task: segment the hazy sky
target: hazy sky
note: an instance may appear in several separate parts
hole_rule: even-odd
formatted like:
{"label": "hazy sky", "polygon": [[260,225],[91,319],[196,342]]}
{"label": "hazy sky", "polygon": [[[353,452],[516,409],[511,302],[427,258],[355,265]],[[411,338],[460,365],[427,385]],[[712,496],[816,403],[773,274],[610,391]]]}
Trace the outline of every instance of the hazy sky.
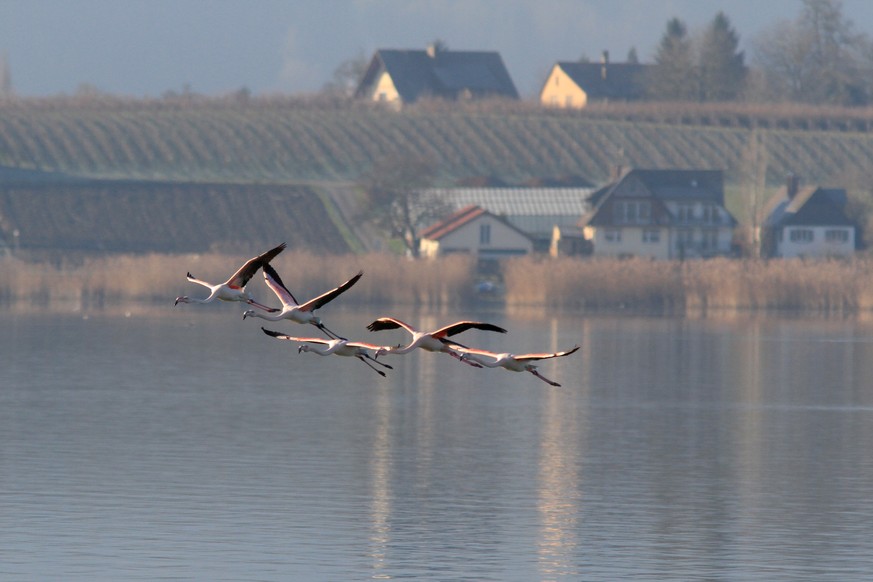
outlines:
{"label": "hazy sky", "polygon": [[[640,60],[649,61],[670,17],[680,16],[693,32],[702,29],[720,9],[727,14],[744,43],[776,22],[797,16],[801,0],[159,0],[0,0],[0,54],[5,54],[11,70],[13,86],[19,95],[73,94],[84,83],[106,92],[136,96],[155,96],[187,87],[198,93],[216,95],[246,87],[256,94],[317,92],[341,62],[362,54],[368,57],[378,48],[422,48],[437,38],[455,50],[492,50],[500,52],[520,93],[526,98],[537,92],[546,72],[556,60],[575,60],[583,54],[595,60],[607,48],[613,60],[624,60],[630,47],[636,47]],[[843,0],[844,14],[855,22],[857,29],[873,35],[873,0]]]}

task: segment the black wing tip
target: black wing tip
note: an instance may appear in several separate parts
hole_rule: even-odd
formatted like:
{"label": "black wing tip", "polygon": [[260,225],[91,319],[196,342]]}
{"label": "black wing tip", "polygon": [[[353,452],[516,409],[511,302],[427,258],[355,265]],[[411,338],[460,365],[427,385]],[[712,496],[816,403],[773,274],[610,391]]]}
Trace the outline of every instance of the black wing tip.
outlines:
{"label": "black wing tip", "polygon": [[269,330],[263,327],[261,327],[262,331],[266,334],[272,337],[278,337],[282,335],[285,335],[278,332],[270,330]]}

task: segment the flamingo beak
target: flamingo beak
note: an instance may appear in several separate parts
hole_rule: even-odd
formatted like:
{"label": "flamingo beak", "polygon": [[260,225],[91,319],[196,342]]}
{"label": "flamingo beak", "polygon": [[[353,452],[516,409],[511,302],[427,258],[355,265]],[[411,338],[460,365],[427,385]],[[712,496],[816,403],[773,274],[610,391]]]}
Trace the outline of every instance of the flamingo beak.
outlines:
{"label": "flamingo beak", "polygon": [[302,346],[298,346],[298,354],[303,352],[303,346],[301,345]]}

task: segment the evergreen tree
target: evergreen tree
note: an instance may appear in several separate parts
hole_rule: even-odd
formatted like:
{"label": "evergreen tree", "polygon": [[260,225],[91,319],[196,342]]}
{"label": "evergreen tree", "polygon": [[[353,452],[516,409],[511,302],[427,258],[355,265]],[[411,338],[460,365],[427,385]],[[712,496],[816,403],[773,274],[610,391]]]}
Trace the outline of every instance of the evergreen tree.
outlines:
{"label": "evergreen tree", "polygon": [[0,97],[7,97],[13,95],[13,89],[10,70],[6,53],[0,55]]}
{"label": "evergreen tree", "polygon": [[743,52],[738,51],[739,39],[728,18],[723,12],[719,12],[702,36],[698,61],[699,65],[700,101],[728,101],[736,99],[741,93],[746,72]]}
{"label": "evergreen tree", "polygon": [[691,42],[688,37],[686,25],[678,18],[674,18],[667,23],[667,29],[658,46],[654,60],[654,65],[646,81],[647,90],[651,98],[659,100],[690,101],[696,100],[698,96],[698,82],[694,62]]}

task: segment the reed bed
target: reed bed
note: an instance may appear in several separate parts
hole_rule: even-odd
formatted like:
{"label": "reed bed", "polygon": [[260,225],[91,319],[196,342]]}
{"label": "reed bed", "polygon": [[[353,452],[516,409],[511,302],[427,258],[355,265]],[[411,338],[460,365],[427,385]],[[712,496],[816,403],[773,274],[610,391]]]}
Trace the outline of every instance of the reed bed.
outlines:
{"label": "reed bed", "polygon": [[724,258],[681,262],[652,261],[644,259],[612,260],[571,259],[545,260],[526,257],[509,262],[505,267],[506,303],[514,306],[537,305],[553,308],[630,309],[668,313],[713,310],[795,310],[825,312],[855,312],[873,310],[873,260],[867,258],[816,260],[737,260]]}
{"label": "reed bed", "polygon": [[[126,302],[168,302],[180,295],[206,296],[206,289],[186,281],[185,276],[189,271],[199,278],[216,283],[225,280],[251,256],[211,254],[166,255],[162,254],[109,256],[87,259],[78,263],[30,263],[10,257],[0,257],[0,300],[8,302],[23,301],[40,304],[59,302],[96,306]],[[343,298],[343,302],[352,304],[399,303],[431,306],[459,304],[469,299],[472,292],[475,262],[470,257],[454,256],[434,261],[413,261],[387,254],[349,255],[320,255],[304,251],[285,251],[272,262],[283,281],[301,302],[337,286],[362,269],[366,274]],[[277,306],[277,300],[258,274],[247,287],[260,301]]]}
{"label": "reed bed", "polygon": [[[679,262],[668,261],[526,257],[507,261],[503,269],[506,305],[514,308],[527,306],[580,310],[632,310],[663,313],[687,313],[714,310],[789,310],[854,313],[873,310],[873,259],[829,260],[749,260],[719,259]],[[42,305],[59,303],[98,307],[132,302],[149,303],[169,302],[179,295],[205,296],[205,289],[184,280],[188,271],[203,279],[216,282],[225,280],[248,256],[213,253],[180,255],[120,255],[86,259],[77,263],[30,263],[7,256],[0,258],[0,301]],[[348,305],[399,304],[433,307],[450,307],[474,302],[475,260],[465,256],[451,256],[436,260],[412,260],[389,254],[321,255],[305,251],[286,250],[272,262],[286,284],[301,302],[332,288],[362,270],[366,274],[341,300]],[[278,304],[259,274],[248,288],[262,302]]]}

